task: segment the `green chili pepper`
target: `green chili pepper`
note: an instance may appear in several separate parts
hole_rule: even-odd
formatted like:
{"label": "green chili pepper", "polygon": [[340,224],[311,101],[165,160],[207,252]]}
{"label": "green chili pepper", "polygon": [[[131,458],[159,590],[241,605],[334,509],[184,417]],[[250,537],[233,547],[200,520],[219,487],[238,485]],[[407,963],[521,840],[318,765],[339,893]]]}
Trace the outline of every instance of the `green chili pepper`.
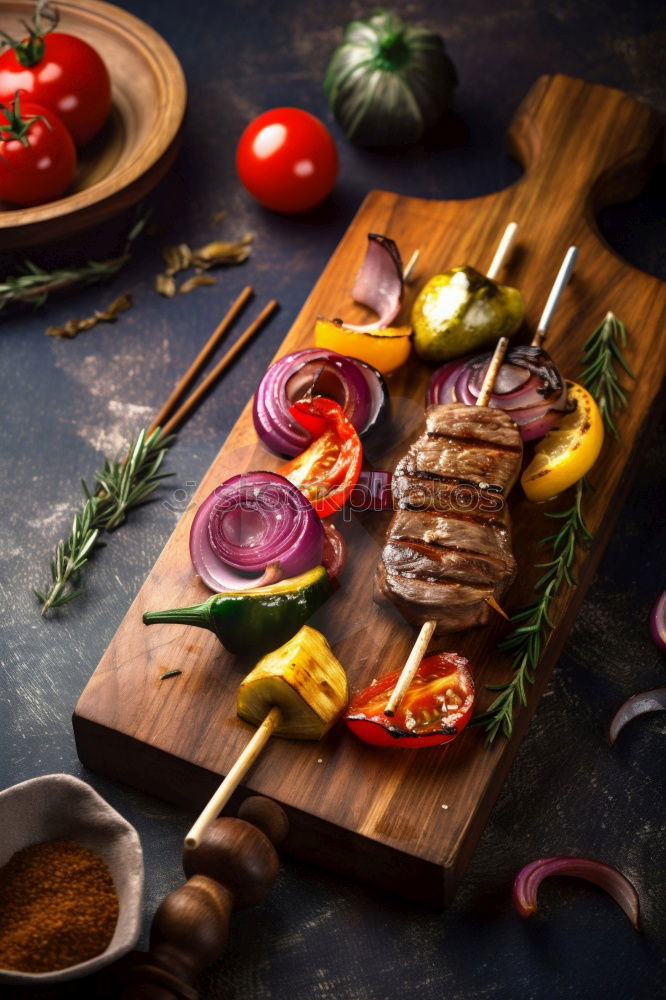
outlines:
{"label": "green chili pepper", "polygon": [[260,656],[282,645],[296,633],[328,597],[331,589],[328,574],[322,565],[307,572],[266,587],[244,591],[230,591],[214,595],[202,604],[192,607],[150,612],[143,614],[143,624],[185,624],[205,628],[215,633],[226,648],[233,654]]}

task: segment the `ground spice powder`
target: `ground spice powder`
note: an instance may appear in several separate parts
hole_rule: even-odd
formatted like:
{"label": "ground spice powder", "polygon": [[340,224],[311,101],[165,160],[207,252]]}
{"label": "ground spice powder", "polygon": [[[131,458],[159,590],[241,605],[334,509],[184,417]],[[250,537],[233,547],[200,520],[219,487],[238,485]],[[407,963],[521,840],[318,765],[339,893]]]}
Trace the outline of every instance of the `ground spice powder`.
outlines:
{"label": "ground spice powder", "polygon": [[0,871],[0,968],[33,973],[50,972],[77,964],[103,952],[111,941],[118,917],[118,898],[108,866],[99,856],[72,840],[59,839],[32,845],[14,854]]}

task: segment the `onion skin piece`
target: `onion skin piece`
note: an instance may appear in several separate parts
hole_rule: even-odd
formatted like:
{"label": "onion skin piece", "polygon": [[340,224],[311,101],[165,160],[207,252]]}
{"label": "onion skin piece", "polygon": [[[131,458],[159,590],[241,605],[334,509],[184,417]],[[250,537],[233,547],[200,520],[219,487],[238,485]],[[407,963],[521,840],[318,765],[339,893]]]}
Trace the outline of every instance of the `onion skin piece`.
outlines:
{"label": "onion skin piece", "polygon": [[664,590],[652,609],[650,616],[650,630],[653,641],[662,652],[666,652],[666,590]]}
{"label": "onion skin piece", "polygon": [[556,856],[539,859],[525,866],[516,876],[513,886],[513,899],[517,912],[525,919],[537,911],[537,893],[542,880],[552,875],[573,876],[584,879],[595,884],[606,891],[618,904],[629,918],[635,930],[640,931],[639,904],[638,894],[630,881],[616,869],[597,860],[575,857]]}
{"label": "onion skin piece", "polygon": [[360,333],[380,330],[389,327],[400,311],[404,287],[402,262],[398,248],[394,241],[387,236],[369,233],[365,257],[355,279],[351,294],[353,300],[375,312],[377,316],[376,321],[363,325],[345,324],[350,329]]}
{"label": "onion skin piece", "polygon": [[611,745],[615,744],[619,734],[628,722],[640,715],[653,712],[666,710],[666,687],[635,694],[626,700],[617,711],[611,722],[609,729],[609,738]]}

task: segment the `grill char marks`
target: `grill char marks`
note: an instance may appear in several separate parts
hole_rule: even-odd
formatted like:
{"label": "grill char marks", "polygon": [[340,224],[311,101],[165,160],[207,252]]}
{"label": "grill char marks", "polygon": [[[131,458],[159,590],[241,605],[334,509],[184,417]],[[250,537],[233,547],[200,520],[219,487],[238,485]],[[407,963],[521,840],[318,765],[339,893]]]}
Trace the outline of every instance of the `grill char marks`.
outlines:
{"label": "grill char marks", "polygon": [[428,620],[438,620],[438,631],[456,631],[487,623],[490,613],[487,597],[501,598],[515,577],[516,565],[511,549],[510,519],[504,500],[519,474],[523,445],[517,427],[503,410],[454,404],[429,407],[426,413],[426,430],[412,445],[395,470],[392,485],[395,509],[375,578],[375,600],[392,602],[408,620],[417,626]]}

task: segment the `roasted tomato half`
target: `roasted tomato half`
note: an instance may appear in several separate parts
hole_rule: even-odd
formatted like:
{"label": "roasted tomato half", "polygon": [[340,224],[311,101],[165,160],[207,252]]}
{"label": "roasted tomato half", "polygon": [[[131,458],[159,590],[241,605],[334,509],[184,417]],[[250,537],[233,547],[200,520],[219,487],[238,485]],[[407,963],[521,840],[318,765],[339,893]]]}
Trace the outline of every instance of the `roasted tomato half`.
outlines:
{"label": "roasted tomato half", "polygon": [[375,682],[352,698],[345,713],[345,721],[350,730],[363,741],[377,746],[412,749],[438,746],[455,738],[466,726],[471,716],[474,702],[474,685],[469,663],[465,658],[455,653],[445,652],[423,658],[413,681],[395,714],[389,718],[383,712],[400,674],[398,670]]}

